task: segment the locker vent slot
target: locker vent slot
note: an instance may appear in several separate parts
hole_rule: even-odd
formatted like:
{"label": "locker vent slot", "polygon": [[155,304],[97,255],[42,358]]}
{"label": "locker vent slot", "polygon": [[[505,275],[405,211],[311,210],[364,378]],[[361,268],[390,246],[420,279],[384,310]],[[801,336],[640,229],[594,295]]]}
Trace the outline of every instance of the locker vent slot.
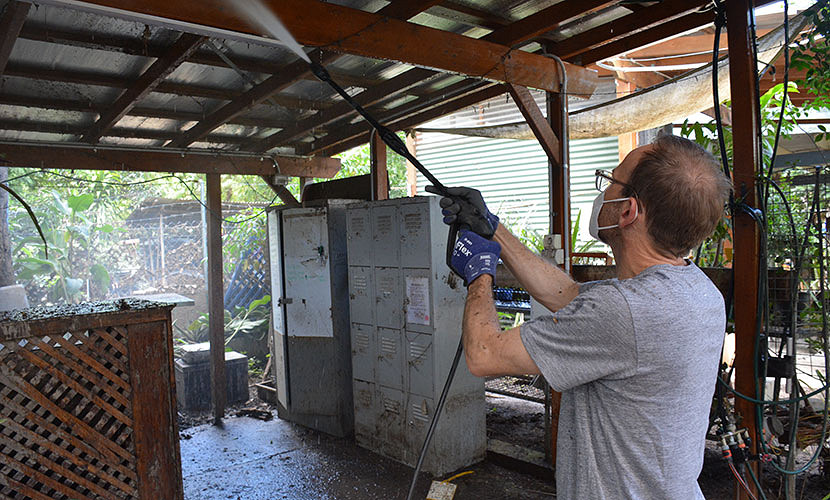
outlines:
{"label": "locker vent slot", "polygon": [[385,338],[381,338],[381,350],[384,355],[388,354],[390,356],[394,356],[397,352],[397,343],[393,339]]}
{"label": "locker vent slot", "polygon": [[412,414],[415,419],[427,422],[430,417],[428,408],[425,400],[422,400],[420,404],[418,403],[412,403]]}

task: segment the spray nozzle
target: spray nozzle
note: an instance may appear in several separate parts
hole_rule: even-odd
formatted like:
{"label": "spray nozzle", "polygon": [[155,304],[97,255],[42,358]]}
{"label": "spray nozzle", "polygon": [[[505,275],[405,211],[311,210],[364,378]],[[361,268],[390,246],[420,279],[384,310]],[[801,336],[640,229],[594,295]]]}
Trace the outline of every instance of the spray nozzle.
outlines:
{"label": "spray nozzle", "polygon": [[319,79],[324,82],[330,83],[332,82],[331,77],[329,73],[324,66],[318,63],[312,61],[308,64],[310,64],[310,68],[313,74]]}

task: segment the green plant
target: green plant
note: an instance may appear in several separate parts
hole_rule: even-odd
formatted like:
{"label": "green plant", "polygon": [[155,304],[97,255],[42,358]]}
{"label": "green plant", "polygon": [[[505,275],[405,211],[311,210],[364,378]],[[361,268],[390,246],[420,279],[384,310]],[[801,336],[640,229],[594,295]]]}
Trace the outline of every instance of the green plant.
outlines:
{"label": "green plant", "polygon": [[[827,108],[830,104],[830,47],[827,42],[830,35],[830,7],[825,0],[818,8],[810,9],[805,12],[808,17],[813,28],[795,40],[792,51],[791,60],[791,68],[805,71],[803,78],[796,81],[799,85],[806,89],[807,93],[815,96],[805,105],[814,109]],[[821,126],[822,138],[827,138],[827,131]]]}
{"label": "green plant", "polygon": [[[366,174],[370,173],[370,147],[368,143],[363,145],[342,153],[338,156],[341,160],[341,169],[333,179],[338,179]],[[387,168],[389,179],[389,184],[390,198],[397,198],[407,196],[406,187],[406,160],[398,154],[387,148]],[[404,137],[404,132],[398,132],[398,135],[403,141]],[[315,181],[324,181],[329,179],[315,179]]]}
{"label": "green plant", "polygon": [[[254,301],[246,307],[237,306],[232,313],[226,310],[224,312],[224,342],[227,347],[235,338],[246,337],[256,342],[264,341],[268,331],[268,322],[270,315],[269,305],[271,301],[270,295],[266,295]],[[209,313],[203,313],[185,329],[174,325],[178,337],[184,343],[201,343],[209,340]]]}
{"label": "green plant", "polygon": [[62,224],[56,224],[45,231],[48,253],[45,248],[37,247],[33,250],[27,246],[36,237],[25,237],[18,242],[13,254],[20,255],[16,261],[18,278],[24,280],[40,280],[49,290],[49,298],[54,301],[77,302],[85,295],[84,285],[87,281],[102,294],[108,290],[110,283],[110,274],[106,267],[96,260],[91,248],[92,237],[94,232],[112,233],[116,229],[110,225],[98,225],[90,221],[85,214],[95,202],[94,195],[87,193],[63,198],[58,192],[52,191],[53,204],[43,206],[49,213],[49,219],[66,221]]}

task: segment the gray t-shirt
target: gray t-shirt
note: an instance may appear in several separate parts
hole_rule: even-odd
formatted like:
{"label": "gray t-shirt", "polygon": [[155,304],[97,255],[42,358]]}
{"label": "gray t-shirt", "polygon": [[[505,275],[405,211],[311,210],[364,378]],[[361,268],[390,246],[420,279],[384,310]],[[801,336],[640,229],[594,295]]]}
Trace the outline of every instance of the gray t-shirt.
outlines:
{"label": "gray t-shirt", "polygon": [[560,311],[534,319],[520,326],[524,346],[552,388],[563,393],[559,418],[556,473],[558,500],[611,499],[703,499],[697,480],[701,469],[709,414],[725,328],[724,302],[720,292],[699,268],[690,263],[686,266],[656,265],[630,279],[614,279],[581,284],[578,296]]}

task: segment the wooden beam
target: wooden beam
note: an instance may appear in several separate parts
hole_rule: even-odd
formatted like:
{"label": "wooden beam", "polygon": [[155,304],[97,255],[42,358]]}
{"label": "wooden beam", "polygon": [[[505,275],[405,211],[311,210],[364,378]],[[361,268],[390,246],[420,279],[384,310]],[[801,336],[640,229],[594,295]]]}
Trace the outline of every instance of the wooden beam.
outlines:
{"label": "wooden beam", "polygon": [[[267,7],[284,22],[287,28],[300,44],[315,47],[325,47],[345,53],[380,59],[386,59],[500,81],[506,81],[534,88],[553,89],[552,81],[558,81],[556,65],[549,59],[540,55],[510,49],[504,46],[363,11],[317,0],[267,0]],[[222,0],[189,1],[172,3],[164,0],[94,0],[91,4],[238,32],[259,34],[257,29],[253,27]],[[585,72],[583,68],[569,66],[568,71]],[[571,88],[575,92],[587,92],[589,89]]]}
{"label": "wooden beam", "polygon": [[506,86],[515,103],[524,117],[550,161],[554,164],[561,166],[562,162],[560,147],[560,141],[549,124],[527,88],[511,84],[507,84]]}
{"label": "wooden beam", "polygon": [[[82,71],[56,70],[46,67],[27,64],[9,63],[5,75],[44,81],[52,81],[118,88],[129,88],[131,80],[105,74]],[[158,84],[154,91],[160,93],[164,93],[192,97],[199,97],[229,101],[238,99],[243,93],[229,89],[177,83],[166,81]],[[282,95],[272,95],[267,99],[287,108],[318,110],[330,107],[330,103]]]}
{"label": "wooden beam", "polygon": [[275,183],[273,181],[273,176],[261,176],[266,183],[284,203],[285,205],[292,206],[300,206],[300,203],[284,185]]}
{"label": "wooden beam", "polygon": [[[102,113],[106,111],[106,107],[82,100],[63,99],[0,93],[0,105],[5,105],[55,110],[75,111],[89,113]],[[143,107],[135,106],[126,113],[127,116],[158,118],[180,121],[201,121],[206,115],[202,113],[168,109]],[[264,128],[285,128],[297,122],[283,119],[279,119],[238,116],[227,123]]]}
{"label": "wooden beam", "polygon": [[445,0],[441,2],[440,6],[457,13],[463,14],[466,18],[464,22],[492,30],[496,30],[510,25],[510,21],[498,15],[485,10],[476,8],[469,5],[459,3],[452,0]]}
{"label": "wooden beam", "polygon": [[441,0],[393,0],[377,12],[377,14],[403,20],[409,19],[420,13],[441,2]]}
{"label": "wooden beam", "polygon": [[[94,148],[87,145],[44,144],[40,143],[16,144],[0,144],[0,162],[13,167],[98,170],[226,174],[239,175],[263,175],[272,176],[278,173],[285,175],[331,178],[340,170],[340,159],[321,157],[305,158],[267,155],[259,156],[208,151],[143,151],[135,149],[98,146]],[[275,160],[279,166],[279,171],[274,164]]]}
{"label": "wooden beam", "polygon": [[[189,129],[178,138],[170,142],[167,147],[181,148],[189,145],[236,116],[265,100],[296,82],[299,76],[305,74],[311,74],[310,66],[301,60],[287,66],[281,74],[274,75],[242,94],[239,98],[235,99],[210,115],[206,118]],[[326,64],[340,57],[336,54],[320,52],[316,54],[312,54],[313,60],[320,61],[321,64]]]}
{"label": "wooden beam", "polygon": [[[729,0],[726,4],[728,23],[728,45],[730,57],[729,67],[733,117],[733,176],[735,199],[742,199],[749,207],[757,207],[755,178],[760,166],[760,147],[757,134],[760,119],[758,108],[759,96],[756,90],[757,67],[754,41],[749,28],[752,15],[752,0]],[[759,227],[750,215],[736,208],[733,219],[734,243],[734,290],[741,295],[734,301],[736,348],[734,364],[736,390],[750,396],[756,396],[755,364],[757,360],[754,350],[756,336],[759,282]],[[751,454],[758,453],[758,443],[762,436],[758,436],[755,405],[740,398],[735,398],[736,411],[741,416],[740,425],[749,431],[752,441]],[[745,500],[750,497],[736,486],[737,498]],[[757,462],[748,462],[759,477],[761,472]],[[754,484],[750,484],[751,490],[757,495]]]}
{"label": "wooden beam", "polygon": [[[5,75],[44,81],[52,81],[118,88],[129,88],[131,80],[117,76],[95,72],[68,70],[56,70],[49,67],[22,63],[9,63],[6,69]],[[227,100],[231,100],[239,96],[239,92],[218,88],[168,82],[161,82],[154,91],[162,93]]]}
{"label": "wooden beam", "polygon": [[[326,110],[312,116],[265,138],[247,144],[244,149],[252,151],[265,151],[279,145],[286,144],[312,130],[356,113],[351,105],[344,100]],[[419,84],[437,74],[433,71],[417,68],[413,68],[393,78],[366,90],[354,96],[354,100],[363,107],[369,106],[418,84]]]}
{"label": "wooden beam", "polygon": [[[410,114],[424,108],[437,106],[450,100],[472,92],[484,86],[493,85],[488,82],[482,81],[471,83],[466,80],[462,80],[429,96],[425,96],[404,104],[396,108],[380,113],[375,113],[375,118],[388,127],[390,120],[399,119],[401,115]],[[313,154],[371,130],[370,126],[367,122],[363,121],[343,127],[340,132],[329,134],[319,140],[304,144],[305,148],[298,152],[305,154]],[[368,142],[368,135],[362,142]],[[338,128],[332,125],[333,130]]]}
{"label": "wooden beam", "polygon": [[[674,35],[710,24],[713,20],[713,15],[710,11],[703,13],[693,13],[652,27],[621,38],[613,42],[600,45],[593,49],[585,51],[575,57],[571,57],[570,61],[586,66],[595,62],[613,57],[643,46],[659,41]],[[712,50],[712,41],[708,50]]]}
{"label": "wooden beam", "polygon": [[174,70],[179,66],[184,59],[206,40],[206,37],[184,33],[176,41],[165,55],[159,58],[136,80],[134,84],[124,91],[81,139],[84,142],[95,143],[131,109],[137,102],[151,92]]}
{"label": "wooden beam", "polygon": [[[505,93],[507,91],[503,84],[486,84],[469,93],[463,94],[454,99],[450,99],[438,105],[414,110],[386,123],[391,130],[405,130],[425,122]],[[355,134],[349,139],[340,141],[335,144],[319,150],[316,154],[331,156],[368,142],[369,138],[369,130],[365,128],[362,133]]]}
{"label": "wooden beam", "polygon": [[[93,31],[75,31],[38,23],[26,22],[18,37],[49,43],[94,49],[146,57],[161,58],[169,50],[168,46],[152,41],[145,43],[141,39]],[[275,74],[284,70],[284,64],[260,58],[243,56],[234,52],[231,56],[234,66],[246,71],[268,74]],[[227,62],[212,51],[198,49],[184,59],[189,63],[226,68],[230,67]],[[330,73],[337,81],[350,86],[366,87],[377,82],[373,79],[330,68]],[[315,76],[305,76],[310,80],[316,80]]]}
{"label": "wooden beam", "polygon": [[551,50],[561,58],[570,60],[575,56],[587,51],[597,45],[610,43],[624,36],[630,35],[643,30],[657,23],[663,24],[676,18],[697,10],[709,2],[705,0],[674,0],[670,2],[662,2],[642,10],[632,13],[573,36],[562,41],[551,45]]}
{"label": "wooden beam", "polygon": [[[253,151],[265,151],[269,149],[289,142],[317,127],[356,113],[348,103],[343,102],[331,108],[325,113],[321,113],[296,124],[296,126],[279,132],[262,140],[247,145],[246,149]],[[364,107],[375,103],[384,98],[403,91],[416,84],[437,74],[430,70],[415,68],[404,73],[394,78],[369,89],[355,96],[355,100]],[[533,15],[533,19],[518,27],[509,26],[496,31],[484,37],[484,40],[511,45],[525,40],[528,36],[532,27],[538,25],[540,18]],[[575,8],[553,19],[567,19],[574,16]],[[583,8],[588,10],[600,3],[608,3],[592,0]],[[545,16],[551,16],[551,11],[545,9]]]}
{"label": "wooden beam", "polygon": [[13,0],[6,5],[5,9],[0,16],[0,75],[3,74],[12,50],[25,21],[31,5],[32,4]]}
{"label": "wooden beam", "polygon": [[372,192],[372,200],[387,200],[389,197],[389,183],[387,165],[387,154],[386,145],[377,133],[373,133],[370,143],[370,168]]}
{"label": "wooden beam", "polygon": [[224,297],[222,251],[222,219],[221,196],[221,176],[217,174],[206,174],[207,239],[207,273],[206,280],[208,295],[210,356],[211,360],[210,368],[214,421],[215,425],[221,425],[227,400],[227,380],[225,368],[224,307]]}
{"label": "wooden beam", "polygon": [[596,10],[618,2],[614,0],[571,0],[560,2],[541,10],[492,33],[485,38],[490,42],[506,45],[516,45],[531,39],[541,34],[554,30],[562,23],[591,11]]}
{"label": "wooden beam", "polygon": [[[83,126],[58,122],[37,122],[25,120],[6,120],[0,119],[0,130],[30,131],[78,136],[80,137],[88,128]],[[116,127],[109,130],[105,136],[110,137],[133,138],[166,141],[172,140],[178,136],[177,132],[164,130]],[[240,144],[248,141],[247,137],[229,134],[210,134],[203,141],[222,144]]]}

